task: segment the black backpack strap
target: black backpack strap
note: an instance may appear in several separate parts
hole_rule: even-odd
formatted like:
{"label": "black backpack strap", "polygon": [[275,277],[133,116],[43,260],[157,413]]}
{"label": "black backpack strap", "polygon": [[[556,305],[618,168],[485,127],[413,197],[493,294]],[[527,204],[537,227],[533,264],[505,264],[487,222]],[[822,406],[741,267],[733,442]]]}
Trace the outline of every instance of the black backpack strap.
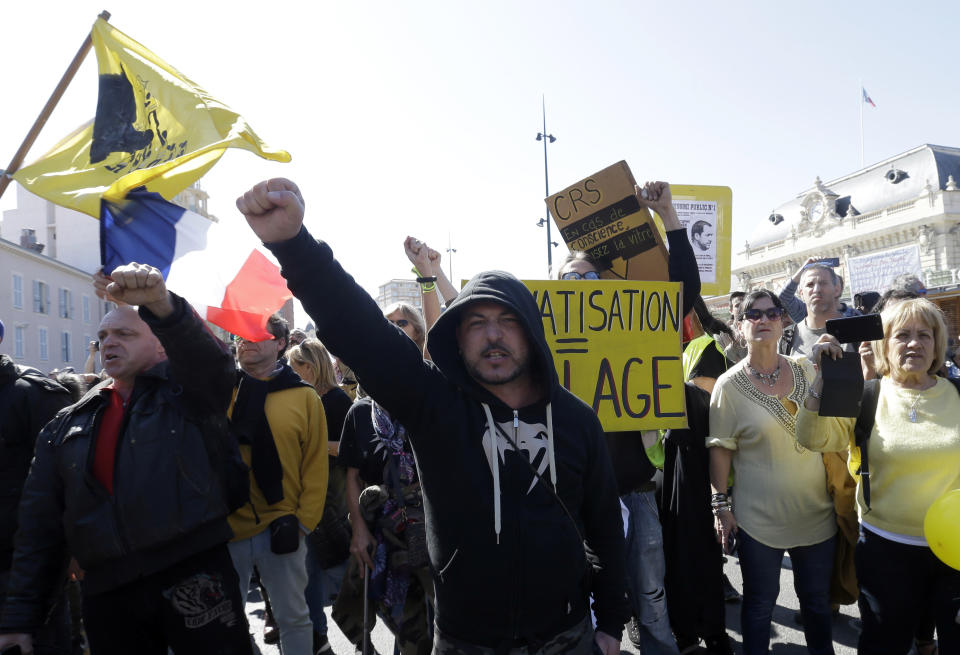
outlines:
{"label": "black backpack strap", "polygon": [[865,381],[861,401],[860,412],[856,420],[854,429],[855,443],[860,450],[860,467],[857,472],[861,479],[861,486],[864,502],[869,513],[870,509],[870,475],[868,451],[868,444],[875,422],[875,418],[879,395],[880,383],[879,378]]}

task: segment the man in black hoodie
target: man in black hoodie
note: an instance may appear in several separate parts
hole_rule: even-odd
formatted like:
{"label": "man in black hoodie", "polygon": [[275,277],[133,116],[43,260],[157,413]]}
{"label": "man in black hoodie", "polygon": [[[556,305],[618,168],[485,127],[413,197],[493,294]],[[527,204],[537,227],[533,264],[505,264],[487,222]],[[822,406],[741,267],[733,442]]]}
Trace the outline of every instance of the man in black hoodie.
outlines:
{"label": "man in black hoodie", "polygon": [[[289,287],[316,323],[318,337],[356,372],[367,392],[408,429],[419,467],[426,515],[428,544],[437,596],[435,653],[590,652],[594,642],[605,655],[619,654],[619,640],[629,612],[624,586],[624,543],[616,485],[599,422],[592,410],[560,386],[533,297],[522,283],[506,272],[483,272],[471,280],[430,331],[428,341],[433,363],[425,362],[417,346],[386,320],[374,302],[337,263],[328,244],[314,240],[302,225],[304,206],[298,187],[288,180],[276,179],[256,185],[236,202],[253,230],[278,258]],[[588,608],[591,592],[597,627],[594,635]]]}

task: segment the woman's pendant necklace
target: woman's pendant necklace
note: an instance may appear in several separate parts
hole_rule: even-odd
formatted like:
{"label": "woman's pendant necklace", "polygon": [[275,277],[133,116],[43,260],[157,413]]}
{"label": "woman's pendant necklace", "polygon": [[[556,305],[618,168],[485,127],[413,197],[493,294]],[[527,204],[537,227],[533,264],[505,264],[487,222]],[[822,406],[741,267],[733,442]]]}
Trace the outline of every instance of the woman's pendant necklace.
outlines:
{"label": "woman's pendant necklace", "polygon": [[772,388],[777,384],[781,371],[781,363],[778,357],[778,364],[776,369],[770,373],[762,373],[753,368],[749,363],[746,363],[746,367],[750,373]]}
{"label": "woman's pendant necklace", "polygon": [[912,423],[918,423],[918,418],[917,407],[919,402],[921,398],[921,392],[918,392],[909,410],[908,415],[908,420]]}

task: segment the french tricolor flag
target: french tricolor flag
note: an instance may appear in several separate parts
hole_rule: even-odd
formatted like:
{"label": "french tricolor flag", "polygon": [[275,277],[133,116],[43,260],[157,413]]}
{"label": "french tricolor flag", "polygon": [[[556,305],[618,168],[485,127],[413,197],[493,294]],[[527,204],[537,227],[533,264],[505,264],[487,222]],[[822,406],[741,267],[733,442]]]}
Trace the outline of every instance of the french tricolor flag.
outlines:
{"label": "french tricolor flag", "polygon": [[875,103],[866,91],[864,87],[861,87],[862,93],[863,102],[871,105],[872,107],[876,108]]}
{"label": "french tricolor flag", "polygon": [[101,202],[101,257],[105,274],[109,275],[117,266],[133,262],[149,264],[162,272],[168,288],[182,296],[191,304],[201,317],[231,333],[252,341],[272,338],[266,327],[267,318],[292,297],[276,263],[264,253],[257,238],[247,229],[228,229],[222,224],[168,202],[158,194],[141,188],[128,193],[123,203]]}

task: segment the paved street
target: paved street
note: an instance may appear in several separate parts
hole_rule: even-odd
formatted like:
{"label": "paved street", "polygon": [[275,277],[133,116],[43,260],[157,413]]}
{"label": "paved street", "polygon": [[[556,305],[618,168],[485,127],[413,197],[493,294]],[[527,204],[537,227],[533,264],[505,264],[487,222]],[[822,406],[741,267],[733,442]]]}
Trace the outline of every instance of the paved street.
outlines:
{"label": "paved street", "polygon": [[[774,613],[771,634],[771,655],[806,655],[801,627],[795,622],[795,615],[799,607],[793,588],[793,576],[789,566],[789,558],[785,558],[782,571],[780,596]],[[860,617],[856,605],[842,606],[840,616],[834,622],[834,636],[836,655],[855,655],[857,632],[849,625],[850,619]],[[252,595],[247,607],[252,632],[263,655],[279,655],[279,648],[266,645],[262,642],[263,615],[263,604],[256,595]],[[727,626],[737,654],[741,654],[740,615],[740,604],[727,604]],[[349,655],[354,652],[353,646],[347,642],[330,618],[328,607],[329,638],[336,655]],[[374,645],[381,655],[390,655],[393,650],[393,639],[388,631],[379,623],[373,634]],[[742,590],[742,581],[737,558],[730,558],[726,566],[727,575],[738,590]],[[623,653],[639,653],[624,635]]]}

